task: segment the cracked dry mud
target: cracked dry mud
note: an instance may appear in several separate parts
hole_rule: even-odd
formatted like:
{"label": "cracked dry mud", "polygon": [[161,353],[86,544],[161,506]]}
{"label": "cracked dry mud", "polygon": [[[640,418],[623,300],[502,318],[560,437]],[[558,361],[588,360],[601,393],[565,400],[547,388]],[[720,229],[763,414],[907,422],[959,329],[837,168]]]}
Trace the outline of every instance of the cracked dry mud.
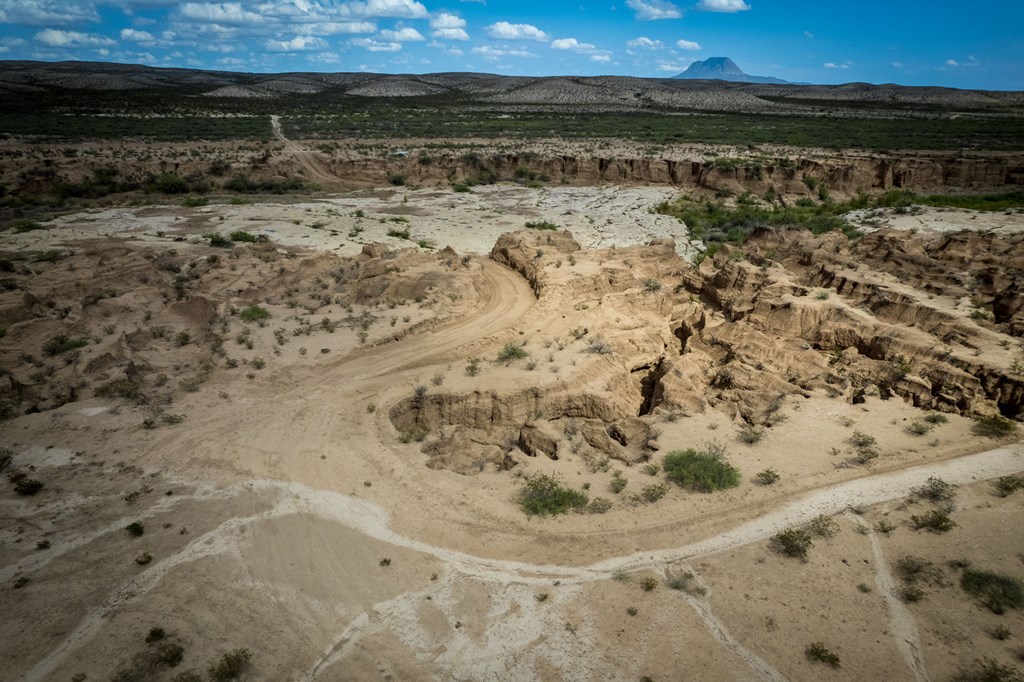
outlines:
{"label": "cracked dry mud", "polygon": [[[652,188],[521,190],[496,187],[468,198],[424,189],[400,205],[388,196],[354,194],[303,204],[139,209],[67,216],[36,232],[5,236],[6,289],[0,294],[3,434],[13,469],[45,483],[32,498],[2,492],[0,575],[5,604],[0,649],[9,679],[168,679],[242,646],[252,651],[251,679],[800,679],[945,679],[975,657],[1012,662],[1012,646],[986,634],[998,623],[1024,633],[1019,611],[996,617],[960,591],[954,559],[1020,576],[1022,493],[997,497],[990,480],[1024,471],[1024,446],[977,435],[971,419],[1021,410],[1022,253],[1020,225],[992,232],[879,229],[852,244],[839,234],[758,231],[740,251],[726,247],[695,268],[683,228],[654,221]],[[739,488],[707,495],[674,487],[652,504],[638,493],[665,478],[644,470],[664,454],[714,440],[743,478]],[[513,500],[527,476],[543,472],[613,503],[606,513],[527,519]],[[941,536],[911,529],[909,518],[932,507],[911,493],[933,475],[957,486],[953,530]],[[834,537],[817,537],[805,564],[772,550],[773,534],[821,515],[838,515]],[[897,563],[908,554],[928,559],[939,573],[919,603],[899,602]],[[445,201],[493,202],[473,233],[446,232],[438,225]],[[147,663],[145,633],[158,624],[185,648],[176,668]],[[438,249],[416,249],[383,233],[401,205],[414,231],[437,228]],[[248,229],[270,238],[216,249],[199,236],[211,230]],[[508,230],[564,211],[575,211],[579,231]],[[820,640],[843,659],[838,670],[808,662],[803,650]],[[90,344],[48,356],[43,344],[61,334]],[[866,460],[849,441],[855,430],[875,437],[876,457]],[[608,223],[593,227],[580,216],[604,204]],[[930,413],[945,417],[920,436],[909,429]],[[529,356],[500,363],[496,356],[511,343]],[[767,467],[782,477],[771,487],[752,482]],[[264,322],[243,320],[247,305],[267,309]],[[332,222],[329,227],[294,226],[312,215]],[[365,244],[340,236],[360,223]],[[146,528],[138,538],[123,529],[135,520]],[[745,429],[761,434],[753,445],[738,439]],[[668,584],[689,573],[682,590]]]}

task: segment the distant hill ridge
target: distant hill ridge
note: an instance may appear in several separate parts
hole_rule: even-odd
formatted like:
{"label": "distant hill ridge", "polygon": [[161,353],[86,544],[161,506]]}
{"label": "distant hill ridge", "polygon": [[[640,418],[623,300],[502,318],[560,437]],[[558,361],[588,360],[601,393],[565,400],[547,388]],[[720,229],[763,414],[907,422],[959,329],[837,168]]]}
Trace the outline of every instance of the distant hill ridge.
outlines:
{"label": "distant hill ridge", "polygon": [[755,76],[747,74],[734,62],[729,57],[711,57],[702,61],[694,62],[683,72],[673,77],[674,79],[705,80],[720,80],[732,82],[775,84],[789,84],[789,82],[778,78],[767,76]]}

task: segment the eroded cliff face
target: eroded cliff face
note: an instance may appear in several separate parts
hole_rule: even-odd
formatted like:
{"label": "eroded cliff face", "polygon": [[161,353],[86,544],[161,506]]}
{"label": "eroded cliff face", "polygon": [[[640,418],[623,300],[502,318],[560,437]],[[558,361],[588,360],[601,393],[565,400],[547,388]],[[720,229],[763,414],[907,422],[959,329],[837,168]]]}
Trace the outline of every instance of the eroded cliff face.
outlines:
{"label": "eroded cliff face", "polygon": [[677,159],[627,158],[586,158],[571,156],[540,157],[536,155],[493,154],[485,157],[445,155],[430,158],[428,163],[414,157],[402,159],[346,159],[323,156],[325,166],[342,180],[359,185],[386,185],[389,180],[400,176],[409,184],[429,185],[471,181],[543,179],[548,182],[587,185],[602,183],[649,183],[713,191],[752,192],[762,194],[770,190],[783,195],[814,195],[823,187],[834,193],[853,194],[862,191],[883,191],[895,188],[919,190],[1012,188],[1024,185],[1024,157],[1016,155],[986,157],[917,155],[887,156],[824,154],[807,157],[748,160],[733,159],[714,161]]}
{"label": "eroded cliff face", "polygon": [[[1024,375],[1004,360],[1000,349],[1016,347],[1024,330],[1019,311],[1007,303],[1024,281],[1024,238],[968,233],[928,235],[883,230],[852,243],[840,232],[818,236],[803,231],[763,230],[754,233],[741,250],[726,246],[695,268],[678,257],[670,240],[659,240],[642,247],[596,250],[581,249],[568,233],[525,231],[502,236],[490,257],[520,272],[533,285],[540,309],[578,311],[564,337],[553,340],[578,352],[569,375],[559,382],[513,387],[483,380],[481,389],[465,395],[440,391],[404,399],[390,408],[391,421],[399,430],[423,433],[430,466],[471,473],[488,464],[510,469],[522,455],[558,458],[565,447],[589,462],[610,458],[632,463],[649,458],[659,448],[654,418],[716,410],[754,428],[772,428],[780,423],[780,409],[790,401],[815,398],[859,403],[870,397],[904,401],[920,409],[975,417],[1000,414],[1014,418],[1024,412]],[[964,252],[976,257],[964,263]]]}

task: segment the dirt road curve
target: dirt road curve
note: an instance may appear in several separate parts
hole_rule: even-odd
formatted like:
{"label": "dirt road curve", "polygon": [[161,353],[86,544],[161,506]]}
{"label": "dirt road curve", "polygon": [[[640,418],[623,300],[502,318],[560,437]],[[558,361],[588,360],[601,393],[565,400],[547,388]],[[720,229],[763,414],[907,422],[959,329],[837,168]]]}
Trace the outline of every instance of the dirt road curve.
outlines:
{"label": "dirt road curve", "polygon": [[297,143],[286,138],[283,133],[279,115],[271,115],[271,123],[274,137],[285,144],[284,153],[293,157],[302,167],[306,172],[308,178],[321,184],[323,188],[332,187],[338,184],[338,178],[325,169],[317,158],[315,153],[305,149]]}

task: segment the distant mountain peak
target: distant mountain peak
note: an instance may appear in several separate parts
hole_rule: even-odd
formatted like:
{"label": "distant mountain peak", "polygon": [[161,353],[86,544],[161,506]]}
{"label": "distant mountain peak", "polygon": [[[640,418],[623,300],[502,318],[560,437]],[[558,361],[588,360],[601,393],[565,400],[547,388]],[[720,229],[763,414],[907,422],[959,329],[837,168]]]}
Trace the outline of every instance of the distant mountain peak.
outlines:
{"label": "distant mountain peak", "polygon": [[695,79],[720,80],[734,82],[763,83],[785,84],[789,82],[772,76],[753,76],[745,73],[737,64],[727,57],[711,57],[701,61],[694,62],[683,72],[672,78],[679,79]]}

